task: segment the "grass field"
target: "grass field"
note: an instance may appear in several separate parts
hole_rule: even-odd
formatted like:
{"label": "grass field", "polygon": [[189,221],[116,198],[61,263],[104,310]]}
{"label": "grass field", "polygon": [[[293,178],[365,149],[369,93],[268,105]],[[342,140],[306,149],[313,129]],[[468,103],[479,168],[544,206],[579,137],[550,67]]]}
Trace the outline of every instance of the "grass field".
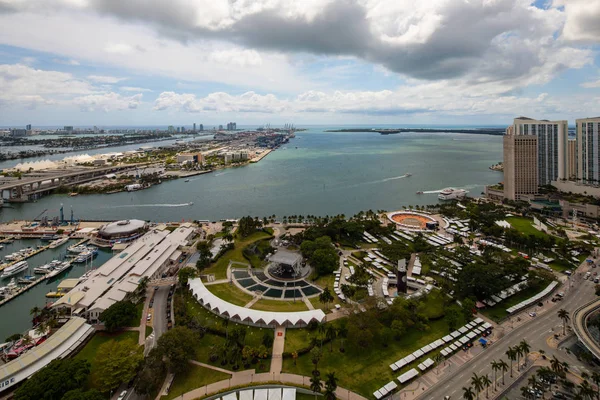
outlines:
{"label": "grass field", "polygon": [[148,337],[151,333],[152,335],[153,330],[154,329],[150,326],[146,326],[145,329],[145,337]]}
{"label": "grass field", "polygon": [[302,311],[306,311],[309,309],[301,299],[296,299],[296,302],[290,301],[285,301],[271,300],[261,299],[254,304],[251,308],[253,309],[265,311],[285,312]]}
{"label": "grass field", "polygon": [[111,340],[120,341],[129,339],[136,343],[138,342],[139,333],[136,331],[123,331],[112,334],[101,332],[95,333],[91,340],[75,355],[74,359],[79,360],[81,359],[86,360],[91,364],[91,373],[85,386],[89,388],[94,388],[96,387],[94,383],[95,377],[94,377],[96,369],[96,356],[101,345]]}
{"label": "grass field", "polygon": [[509,316],[509,315],[506,311],[506,309],[534,296],[545,288],[549,282],[538,288],[528,288],[520,292],[497,304],[493,307],[487,307],[480,312],[492,320],[497,322]]}
{"label": "grass field", "polygon": [[222,372],[192,364],[190,364],[183,373],[177,374],[174,379],[168,395],[160,397],[163,400],[170,400],[175,398],[196,388],[204,386],[210,383],[216,382],[230,378],[231,374],[226,374]]}
{"label": "grass field", "polygon": [[235,248],[227,252],[223,255],[214,263],[203,271],[203,273],[210,274],[214,274],[216,279],[226,279],[226,272],[230,261],[235,261],[245,263],[250,263],[245,258],[242,253],[243,248],[250,244],[259,240],[265,239],[271,237],[268,233],[261,231],[253,234],[245,238],[235,240]]}
{"label": "grass field", "polygon": [[[354,349],[346,345],[346,353],[339,352],[340,339],[334,339],[332,353],[329,344],[323,344],[323,356],[318,366],[322,375],[331,372],[335,372],[339,379],[339,386],[352,390],[370,399],[373,392],[408,369],[394,372],[389,368],[390,364],[448,333],[448,327],[444,320],[429,322],[430,329],[424,332],[413,330],[409,331],[398,341],[392,340],[387,348],[379,344],[374,343],[367,349]],[[311,361],[310,354],[299,356],[296,367],[293,359],[284,358],[283,372],[295,373],[310,376],[314,366]],[[292,351],[307,346],[311,333],[304,329],[286,331],[286,337],[285,352]]]}
{"label": "grass field", "polygon": [[533,220],[528,218],[522,217],[507,217],[506,220],[513,228],[524,234],[528,235],[532,235],[540,237],[547,237],[547,234],[537,229],[533,225]]}
{"label": "grass field", "polygon": [[241,290],[232,283],[222,283],[224,284],[210,285],[206,285],[207,289],[218,297],[226,301],[239,306],[244,306],[253,299],[253,296],[246,293]]}

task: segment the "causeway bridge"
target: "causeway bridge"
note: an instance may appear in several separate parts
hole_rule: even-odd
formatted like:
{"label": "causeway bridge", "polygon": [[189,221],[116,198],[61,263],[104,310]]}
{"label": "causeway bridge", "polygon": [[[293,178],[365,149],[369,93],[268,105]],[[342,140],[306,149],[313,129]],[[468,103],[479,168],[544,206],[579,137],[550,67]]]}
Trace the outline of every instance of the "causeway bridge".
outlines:
{"label": "causeway bridge", "polygon": [[4,202],[26,202],[34,200],[61,186],[73,186],[98,179],[108,174],[135,170],[147,164],[128,164],[128,165],[104,167],[71,167],[64,169],[37,171],[23,174],[21,178],[0,178],[0,194]]}
{"label": "causeway bridge", "polygon": [[572,317],[572,322],[575,333],[582,344],[598,359],[600,359],[600,346],[591,336],[587,326],[587,322],[591,314],[600,308],[600,299],[596,299],[585,304],[574,311]]}

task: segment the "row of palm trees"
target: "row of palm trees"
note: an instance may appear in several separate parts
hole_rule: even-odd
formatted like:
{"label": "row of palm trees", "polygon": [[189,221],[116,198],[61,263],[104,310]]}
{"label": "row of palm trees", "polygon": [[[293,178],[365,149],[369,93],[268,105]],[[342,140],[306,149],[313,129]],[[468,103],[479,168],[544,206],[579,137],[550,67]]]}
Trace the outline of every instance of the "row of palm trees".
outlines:
{"label": "row of palm trees", "polygon": [[[327,373],[324,388],[326,389],[323,393],[326,400],[335,400],[336,396],[335,392],[337,388],[337,383],[338,379],[333,371],[329,373]],[[313,371],[313,375],[310,379],[310,388],[314,393],[316,398],[318,393],[321,393],[323,388],[323,383],[320,378],[320,374],[317,370]]]}
{"label": "row of palm trees", "polygon": [[474,373],[468,387],[463,387],[463,398],[466,400],[471,400],[478,399],[481,392],[485,389],[487,399],[489,396],[489,387],[493,385],[493,389],[495,392],[497,385],[497,376],[498,372],[502,372],[502,385],[505,385],[505,374],[510,368],[510,376],[513,377],[513,361],[517,360],[517,366],[519,369],[520,359],[522,357],[527,358],[527,357],[532,347],[523,339],[519,344],[513,347],[509,347],[505,353],[510,361],[510,367],[502,358],[498,361],[492,360],[490,364],[493,371],[493,381],[489,378],[488,374],[480,375]]}
{"label": "row of palm trees", "polygon": [[[574,393],[574,400],[593,400],[600,399],[600,373],[594,372],[591,376],[584,372],[581,375],[583,382],[577,386],[566,379],[566,372],[568,372],[568,364],[559,360],[554,356],[550,361],[550,368],[546,367],[539,368],[537,372],[528,379],[528,385],[521,387],[521,393],[527,399],[535,399],[535,391],[539,391],[543,394],[550,389],[550,385],[551,377],[560,377],[563,386]],[[588,379],[592,380],[596,386],[595,388],[589,383]]]}

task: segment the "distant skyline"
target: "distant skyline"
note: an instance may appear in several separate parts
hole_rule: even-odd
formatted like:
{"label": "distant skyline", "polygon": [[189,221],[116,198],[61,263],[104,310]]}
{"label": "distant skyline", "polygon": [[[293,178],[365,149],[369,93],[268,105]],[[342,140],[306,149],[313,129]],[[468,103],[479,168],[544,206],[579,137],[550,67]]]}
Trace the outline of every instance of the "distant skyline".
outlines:
{"label": "distant skyline", "polygon": [[63,126],[131,126],[203,124],[208,127],[234,121],[241,125],[284,124],[306,125],[373,124],[508,125],[519,115],[542,119],[567,119],[571,125],[575,119],[600,115],[600,74],[598,52],[600,40],[600,0],[432,0],[417,2],[410,0],[151,0],[0,0],[0,120],[1,126]]}

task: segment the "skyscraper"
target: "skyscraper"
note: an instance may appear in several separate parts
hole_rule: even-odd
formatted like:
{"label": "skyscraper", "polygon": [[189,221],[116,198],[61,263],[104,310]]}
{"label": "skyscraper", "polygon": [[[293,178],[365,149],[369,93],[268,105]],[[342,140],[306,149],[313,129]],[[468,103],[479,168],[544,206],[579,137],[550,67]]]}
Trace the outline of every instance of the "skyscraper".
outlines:
{"label": "skyscraper", "polygon": [[26,126],[26,130],[29,131],[31,131],[32,127],[32,126],[31,124],[27,124]]}
{"label": "skyscraper", "polygon": [[538,137],[537,144],[537,153],[538,185],[549,185],[553,181],[568,178],[568,164],[567,160],[568,144],[568,124],[566,120],[555,121],[541,120],[536,120],[525,117],[515,118],[512,126],[514,136],[530,135]]}
{"label": "skyscraper", "polygon": [[593,118],[577,119],[576,124],[577,156],[577,179],[583,183],[598,183],[600,179],[600,117]]}
{"label": "skyscraper", "polygon": [[504,192],[504,197],[511,200],[519,200],[525,195],[530,195],[538,193],[538,137],[533,135],[516,135],[514,126],[509,126],[503,139]]}
{"label": "skyscraper", "polygon": [[196,130],[196,124],[194,121],[193,126],[193,131],[195,134]]}

